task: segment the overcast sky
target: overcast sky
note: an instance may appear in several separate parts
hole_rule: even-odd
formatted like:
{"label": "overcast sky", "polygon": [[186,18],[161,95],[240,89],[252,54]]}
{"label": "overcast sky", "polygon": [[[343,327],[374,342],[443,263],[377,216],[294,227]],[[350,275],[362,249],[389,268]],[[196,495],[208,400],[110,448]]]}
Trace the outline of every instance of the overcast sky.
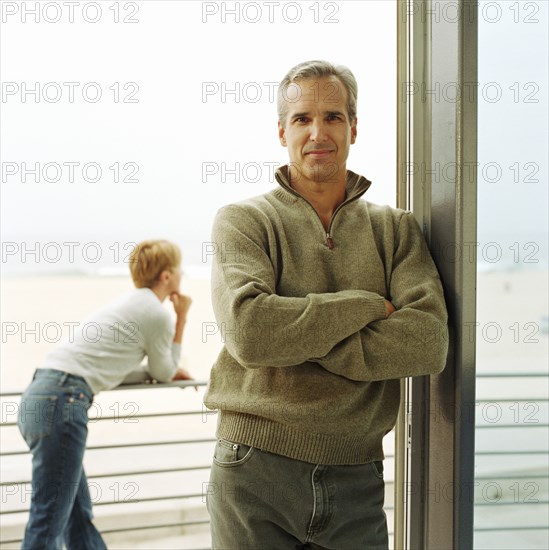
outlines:
{"label": "overcast sky", "polygon": [[[48,10],[25,14],[36,2],[3,2],[1,47],[2,95],[1,111],[2,197],[2,239],[16,247],[72,242],[77,264],[82,248],[92,241],[101,243],[102,260],[113,260],[126,243],[163,236],[181,244],[187,263],[201,263],[202,242],[208,242],[213,218],[220,205],[267,191],[277,185],[272,178],[273,165],[287,163],[287,152],[277,141],[275,87],[289,68],[303,60],[321,58],[350,66],[359,81],[358,140],[351,150],[348,167],[374,181],[366,196],[371,202],[395,204],[396,2],[386,1],[294,2],[203,2],[199,1],[80,2],[72,12],[61,2],[41,2]],[[479,103],[479,159],[490,182],[479,177],[480,227],[488,239],[497,226],[539,239],[547,223],[547,64],[547,2],[534,2],[537,12],[522,4],[513,12],[510,2],[500,2],[500,13],[489,7],[481,18],[479,83],[487,98]],[[48,272],[62,264],[43,261],[37,266],[28,255],[26,267]],[[21,255],[17,251],[2,262],[6,274]],[[498,87],[483,87],[495,81],[503,92],[500,101],[490,101]],[[23,169],[34,169],[39,162],[39,182],[31,172],[23,182]]]}

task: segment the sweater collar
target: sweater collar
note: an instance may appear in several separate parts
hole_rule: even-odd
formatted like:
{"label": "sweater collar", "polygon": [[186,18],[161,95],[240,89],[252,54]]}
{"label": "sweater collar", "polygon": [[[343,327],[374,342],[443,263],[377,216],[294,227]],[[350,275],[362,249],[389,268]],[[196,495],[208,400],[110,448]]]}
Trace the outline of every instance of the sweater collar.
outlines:
{"label": "sweater collar", "polygon": [[[359,197],[367,191],[371,184],[371,181],[362,176],[347,169],[346,174],[346,195],[345,202]],[[292,194],[293,196],[305,198],[290,186],[289,165],[287,164],[278,168],[275,173],[275,177],[280,186],[287,192]]]}

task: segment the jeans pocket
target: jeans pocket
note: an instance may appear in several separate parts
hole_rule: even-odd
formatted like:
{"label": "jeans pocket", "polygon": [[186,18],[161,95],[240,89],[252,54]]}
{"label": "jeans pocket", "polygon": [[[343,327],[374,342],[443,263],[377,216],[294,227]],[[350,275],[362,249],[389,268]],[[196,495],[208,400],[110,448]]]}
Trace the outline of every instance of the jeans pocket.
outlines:
{"label": "jeans pocket", "polygon": [[215,447],[213,460],[218,466],[227,467],[231,467],[240,465],[248,461],[254,453],[255,448],[244,444],[237,443],[224,439],[219,439],[217,442]]}
{"label": "jeans pocket", "polygon": [[64,422],[75,422],[81,424],[87,424],[88,420],[88,410],[91,405],[91,401],[89,397],[77,387],[73,387],[64,395],[63,418]]}
{"label": "jeans pocket", "polygon": [[370,463],[371,465],[372,470],[375,476],[380,479],[383,479],[383,474],[384,470],[383,463],[382,461],[375,461]]}
{"label": "jeans pocket", "polygon": [[18,416],[18,427],[26,442],[29,443],[35,440],[48,436],[51,432],[54,425],[58,419],[58,410],[57,408],[58,396],[33,396],[25,397],[24,395],[20,405]]}

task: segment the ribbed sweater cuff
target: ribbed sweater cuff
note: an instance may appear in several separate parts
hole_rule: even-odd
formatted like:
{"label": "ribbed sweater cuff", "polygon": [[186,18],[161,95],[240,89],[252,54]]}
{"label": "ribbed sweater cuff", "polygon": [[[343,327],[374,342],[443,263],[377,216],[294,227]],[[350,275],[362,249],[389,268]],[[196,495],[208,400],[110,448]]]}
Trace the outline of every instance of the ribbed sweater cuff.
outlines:
{"label": "ribbed sweater cuff", "polygon": [[365,314],[366,317],[365,326],[372,322],[383,319],[387,318],[387,311],[385,305],[385,300],[383,297],[371,292],[363,291],[366,295],[367,304]]}

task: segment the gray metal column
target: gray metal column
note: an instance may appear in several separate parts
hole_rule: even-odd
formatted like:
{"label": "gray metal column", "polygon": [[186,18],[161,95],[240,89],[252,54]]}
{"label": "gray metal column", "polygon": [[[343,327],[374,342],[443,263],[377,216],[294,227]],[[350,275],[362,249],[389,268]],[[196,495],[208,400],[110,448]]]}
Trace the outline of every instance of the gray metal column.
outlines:
{"label": "gray metal column", "polygon": [[[475,319],[476,297],[476,257],[472,253],[476,239],[476,211],[477,7],[474,0],[409,0],[408,5],[411,80],[407,83],[411,148],[407,160],[407,188],[408,204],[403,204],[404,184],[399,184],[399,206],[411,208],[422,226],[443,281],[450,318],[450,349],[446,369],[438,376],[418,378],[408,381],[406,393],[409,400],[405,422],[410,439],[408,454],[406,496],[408,526],[404,545],[412,549],[469,549],[473,546],[475,354],[475,344],[465,330]],[[402,88],[399,97],[404,101]]]}

